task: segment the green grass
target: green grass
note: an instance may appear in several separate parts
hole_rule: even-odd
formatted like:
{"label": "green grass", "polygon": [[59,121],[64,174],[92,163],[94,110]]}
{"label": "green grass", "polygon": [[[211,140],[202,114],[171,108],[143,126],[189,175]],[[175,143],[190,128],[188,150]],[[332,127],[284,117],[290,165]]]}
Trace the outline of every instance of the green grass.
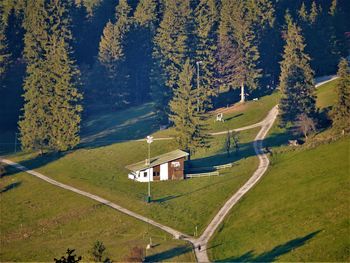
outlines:
{"label": "green grass", "polygon": [[273,158],[273,165],[261,181],[233,210],[211,242],[210,258],[217,261],[272,261],[276,260],[287,261],[349,261],[350,257],[349,222],[349,208],[350,204],[349,195],[349,137],[335,143],[320,146],[311,150],[302,150],[281,154]]}
{"label": "green grass", "polygon": [[[203,229],[218,210],[223,202],[231,196],[251,175],[258,165],[257,158],[253,155],[251,143],[247,143],[253,135],[250,130],[247,135],[241,134],[242,147],[241,154],[234,154],[228,159],[225,154],[217,156],[215,153],[221,148],[217,145],[206,152],[197,154],[196,164],[205,161],[205,165],[212,164],[223,164],[227,161],[235,162],[234,166],[221,172],[222,176],[181,181],[168,181],[152,183],[152,190],[154,202],[149,210],[144,201],[147,193],[147,184],[137,182],[127,179],[127,171],[124,167],[128,164],[144,159],[147,152],[146,143],[133,141],[125,143],[119,143],[104,147],[89,149],[81,149],[68,154],[56,160],[49,157],[25,160],[31,155],[19,155],[10,159],[18,161],[22,160],[22,164],[39,171],[59,181],[98,195],[115,202],[131,210],[153,218],[158,221],[192,235],[197,224],[199,232]],[[152,144],[152,154],[157,155],[175,148],[173,141],[157,141]],[[220,136],[222,140],[226,136]]]}
{"label": "green grass", "polygon": [[316,90],[317,102],[317,107],[322,108],[326,108],[331,106],[334,105],[337,99],[336,90],[336,86],[339,80],[334,80],[332,81],[322,85]]}
{"label": "green grass", "polygon": [[[210,258],[215,261],[342,261],[350,261],[350,241],[349,237],[350,229],[348,210],[350,206],[349,193],[349,151],[350,147],[349,136],[339,141],[322,145],[310,150],[307,146],[294,150],[287,146],[278,149],[272,158],[270,167],[267,173],[255,187],[232,210],[211,241]],[[274,148],[286,144],[291,135],[284,129],[279,128],[276,123],[271,130],[264,144]],[[317,92],[319,107],[331,107],[335,100],[334,91],[336,80],[320,87]]]}
{"label": "green grass", "polygon": [[279,93],[276,92],[271,95],[266,96],[262,97],[257,101],[249,101],[244,104],[240,106],[234,111],[230,113],[224,114],[225,122],[215,122],[216,116],[217,115],[213,115],[208,122],[209,130],[213,132],[220,131],[237,128],[253,124],[258,122],[264,119],[270,110],[278,103],[279,97]]}
{"label": "green grass", "polygon": [[156,123],[156,117],[154,112],[152,103],[147,103],[140,106],[132,107],[122,111],[116,111],[104,114],[100,113],[83,118],[82,132],[82,146],[97,146],[106,145],[123,140],[130,140],[143,138],[159,129]]}
{"label": "green grass", "polygon": [[0,261],[44,261],[48,262],[63,255],[67,248],[75,248],[78,255],[82,255],[84,261],[92,261],[89,251],[96,240],[103,241],[107,249],[107,256],[116,261],[121,261],[129,254],[132,247],[137,246],[145,248],[151,235],[154,244],[159,244],[147,253],[157,260],[176,261],[195,261],[190,244],[177,240],[173,240],[171,236],[157,229],[94,201],[66,190],[58,188],[29,175],[24,173],[17,173],[0,179],[1,212],[0,217]]}

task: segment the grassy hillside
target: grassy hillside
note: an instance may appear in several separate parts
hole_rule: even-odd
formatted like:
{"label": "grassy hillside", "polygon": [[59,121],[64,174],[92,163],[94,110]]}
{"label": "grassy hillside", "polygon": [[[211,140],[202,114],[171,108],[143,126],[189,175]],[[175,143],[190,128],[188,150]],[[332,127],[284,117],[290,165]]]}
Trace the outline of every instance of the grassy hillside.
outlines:
{"label": "grassy hillside", "polygon": [[213,114],[208,123],[211,131],[220,131],[237,128],[253,124],[258,122],[264,119],[269,111],[278,103],[279,93],[276,92],[271,95],[266,96],[262,97],[257,101],[249,101],[242,105],[238,104],[231,110],[224,112],[224,116],[225,122],[215,122],[216,114]]}
{"label": "grassy hillside", "polygon": [[[350,150],[349,136],[339,141],[319,146],[313,150],[303,147],[294,151],[288,147],[273,156],[271,161],[272,165],[259,183],[231,212],[211,242],[212,248],[209,253],[212,260],[219,261],[350,261],[349,216],[348,210],[350,206],[349,193],[349,158]],[[317,91],[317,102],[320,108],[331,107],[335,100],[335,90],[336,80],[320,87]],[[271,147],[278,146],[287,142],[291,135],[275,125],[264,143]]]}
{"label": "grassy hillside", "polygon": [[[255,135],[251,130],[246,133],[242,133],[241,138],[242,144],[239,154],[232,154],[229,158],[222,153],[225,136],[215,138],[213,147],[205,151],[198,152],[193,164],[196,167],[224,164],[228,162],[235,162],[234,166],[220,172],[222,176],[181,181],[169,181],[152,183],[152,194],[155,201],[150,207],[145,206],[145,200],[147,192],[147,184],[132,181],[127,178],[126,165],[144,159],[147,152],[146,143],[135,141],[115,144],[108,146],[90,149],[81,149],[60,157],[56,156],[30,159],[28,155],[18,156],[12,160],[20,161],[24,165],[39,171],[59,181],[96,194],[106,198],[134,211],[152,218],[189,234],[193,234],[196,224],[200,232],[219,209],[222,203],[245,182],[256,168],[258,163],[250,142]],[[155,155],[175,149],[174,141],[157,141],[152,144],[152,154]],[[220,188],[220,193],[216,190]]]}
{"label": "grassy hillside", "polygon": [[107,249],[107,256],[116,261],[120,261],[128,254],[132,247],[137,246],[145,248],[150,236],[157,246],[148,252],[148,255],[158,260],[185,261],[193,261],[194,257],[191,246],[183,242],[174,240],[166,233],[116,211],[73,193],[50,185],[25,173],[15,173],[0,180],[1,213],[0,236],[0,261],[52,261],[54,257],[61,257],[67,248],[75,248],[78,255],[82,255],[84,261],[92,260],[89,251],[96,240],[103,241]]}
{"label": "grassy hillside", "polygon": [[317,102],[317,107],[322,108],[330,107],[331,106],[335,103],[337,98],[336,91],[336,86],[338,82],[338,80],[334,80],[332,81],[322,85],[316,90]]}
{"label": "grassy hillside", "polygon": [[[84,121],[82,132],[82,144],[80,149],[60,155],[56,154],[40,157],[30,153],[20,153],[8,157],[26,166],[39,171],[57,180],[104,197],[139,213],[192,235],[196,227],[201,232],[225,200],[245,182],[256,168],[258,163],[255,157],[251,143],[259,129],[254,129],[240,133],[241,148],[239,154],[234,153],[227,157],[224,147],[226,135],[213,137],[210,142],[210,148],[197,151],[193,158],[192,167],[205,167],[234,162],[234,166],[219,173],[223,176],[174,182],[160,182],[152,184],[152,194],[154,201],[151,206],[144,205],[147,191],[147,184],[139,183],[127,179],[127,171],[124,167],[131,163],[145,159],[147,151],[147,143],[134,141],[121,142],[125,140],[142,138],[156,129],[153,125],[152,105],[148,104],[124,111],[118,115],[110,114],[91,116]],[[142,246],[146,244],[144,225],[106,207],[99,208],[96,216],[84,216],[84,222],[77,216],[72,216],[96,206],[94,202],[48,185],[23,173],[15,174],[0,180],[2,190],[7,190],[11,184],[18,186],[2,194],[1,204],[4,212],[1,218],[1,230],[4,244],[1,259],[6,260],[37,260],[41,258],[48,260],[63,253],[68,245],[77,249],[78,253],[86,256],[91,245],[97,237],[106,243],[107,248],[119,249],[111,253],[111,258],[119,260],[125,256],[130,248],[124,244],[139,244],[135,240],[140,240]],[[156,240],[159,235],[159,246],[153,250],[151,260],[191,261],[194,257],[185,244],[169,240],[168,236],[153,229]],[[152,144],[152,155],[156,155],[175,149],[175,141],[157,141]],[[30,233],[42,233],[17,240],[8,237],[17,235],[19,225],[25,227]],[[42,225],[42,221],[55,222],[49,234]],[[36,203],[38,208],[35,212],[28,210],[25,200]],[[113,221],[104,231],[100,229],[99,222]],[[56,221],[67,213],[69,218],[64,221]],[[48,249],[40,250],[46,240]],[[116,242],[115,239],[116,233],[122,233]],[[15,206],[11,201],[19,199]],[[16,254],[18,248],[22,249],[20,253]],[[121,218],[114,222],[114,217]],[[18,213],[13,209],[18,208]],[[75,214],[74,208],[78,208]],[[80,232],[85,234],[81,237]]]}
{"label": "grassy hillside", "polygon": [[272,261],[276,260],[287,261],[350,261],[349,218],[348,209],[350,205],[349,194],[349,137],[335,143],[324,145],[312,150],[302,150],[278,155],[272,160],[273,165],[259,184],[233,210],[211,243],[210,258],[216,261]]}

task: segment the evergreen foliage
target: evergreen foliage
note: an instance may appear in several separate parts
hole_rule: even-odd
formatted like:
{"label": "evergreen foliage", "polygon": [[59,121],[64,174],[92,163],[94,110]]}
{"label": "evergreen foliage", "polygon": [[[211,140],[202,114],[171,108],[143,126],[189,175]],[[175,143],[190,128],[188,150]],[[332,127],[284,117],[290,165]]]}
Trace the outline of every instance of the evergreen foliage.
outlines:
{"label": "evergreen foliage", "polygon": [[78,89],[78,85],[79,71],[75,65],[75,61],[71,57],[70,41],[72,37],[69,27],[70,20],[67,11],[67,7],[58,1],[52,0],[47,3],[44,1],[29,0],[26,11],[25,26],[27,31],[25,37],[25,55],[27,63],[26,76],[24,83],[24,96],[25,102],[23,115],[19,122],[19,126],[21,134],[22,149],[32,149],[49,150],[64,151],[74,147],[79,143],[80,115],[82,108],[79,103],[82,98],[82,96]]}
{"label": "evergreen foliage", "polygon": [[[168,102],[172,97],[178,81],[182,66],[184,65],[186,57],[189,56],[189,47],[188,43],[189,39],[189,31],[190,19],[192,12],[188,1],[174,0],[165,0],[163,17],[158,27],[154,38],[153,67],[151,76],[151,89],[152,97],[156,103],[155,107],[158,114],[161,114],[157,117],[160,122],[159,124],[168,124],[167,117],[163,114],[169,112]],[[154,96],[163,96],[158,98]]]}
{"label": "evergreen foliage", "polygon": [[289,15],[286,16],[287,25],[287,29],[284,36],[286,42],[284,49],[283,59],[281,63],[281,68],[280,83],[279,87],[282,93],[280,104],[281,120],[281,124],[284,125],[289,122],[294,123],[300,114],[306,114],[307,117],[314,118],[316,111],[314,90],[315,90],[313,78],[313,72],[310,66],[310,58],[304,51],[305,46],[303,37],[301,34],[301,29],[294,23]]}
{"label": "evergreen foliage", "polygon": [[[148,99],[149,97],[151,86],[151,74],[153,61],[152,54],[154,48],[153,39],[155,34],[155,30],[158,20],[157,12],[158,4],[156,0],[141,0],[138,4],[134,13],[134,18],[133,16],[134,23],[130,30],[129,41],[127,56],[128,65],[131,65],[130,76],[130,86],[133,87],[134,94],[134,98],[137,103],[142,103]],[[154,81],[158,83],[158,80]]]}
{"label": "evergreen foliage", "polygon": [[204,120],[205,115],[201,112],[197,112],[196,102],[197,104],[196,95],[196,91],[193,87],[194,68],[190,64],[189,58],[187,59],[179,76],[178,86],[175,90],[175,94],[170,104],[171,113],[170,118],[174,123],[176,134],[176,138],[178,143],[181,148],[192,153],[199,147],[205,147],[207,143],[207,137],[205,134]]}
{"label": "evergreen foliage", "polygon": [[65,255],[58,259],[54,258],[54,262],[57,263],[76,263],[81,261],[82,259],[82,257],[75,254],[74,255],[75,249],[70,249],[68,248]]}
{"label": "evergreen foliage", "polygon": [[[245,86],[247,86],[251,89],[255,89],[258,84],[258,80],[261,76],[261,69],[259,69],[259,63],[260,53],[258,48],[259,46],[259,35],[254,32],[259,32],[268,24],[273,24],[273,14],[274,10],[269,1],[261,0],[256,0],[246,1],[240,0],[238,1],[222,0],[221,18],[219,31],[220,41],[219,45],[221,50],[219,53],[219,60],[221,60],[219,68],[223,65],[228,64],[220,54],[225,54],[224,48],[230,48],[232,51],[235,50],[236,64],[230,63],[230,68],[235,68],[236,75],[230,78],[231,82],[225,84],[235,87],[240,86],[241,88],[241,102],[245,102]],[[234,62],[233,56],[229,56],[231,62]]]}
{"label": "evergreen foliage", "polygon": [[5,33],[5,26],[1,20],[0,22],[0,80],[2,79],[5,73],[7,68],[10,61],[11,54],[9,52],[6,38]]}
{"label": "evergreen foliage", "polygon": [[154,57],[159,60],[165,75],[166,85],[173,90],[178,80],[181,69],[185,62],[186,57],[189,55],[188,42],[189,31],[188,30],[191,14],[191,9],[188,1],[176,0],[165,0],[165,8],[163,18],[157,30],[157,33],[155,37],[155,48]]}
{"label": "evergreen foliage", "polygon": [[134,16],[134,20],[142,27],[153,27],[157,20],[157,1],[155,0],[140,0],[135,11]]}
{"label": "evergreen foliage", "polygon": [[123,49],[121,41],[122,37],[119,28],[110,21],[109,21],[104,28],[103,32],[99,46],[99,59],[100,63],[106,67],[111,75],[111,76],[115,76],[117,69],[117,63],[124,57]]}
{"label": "evergreen foliage", "polygon": [[129,102],[129,93],[127,81],[128,81],[128,68],[124,66],[125,59],[126,39],[133,19],[130,16],[131,9],[126,0],[120,0],[118,5],[116,7],[115,18],[117,22],[113,23],[109,20],[103,31],[99,46],[99,62],[106,68],[107,72],[101,77],[108,76],[105,80],[106,84],[105,86],[108,93],[104,95],[110,96],[110,104],[116,107],[122,106]]}
{"label": "evergreen foliage", "polygon": [[197,46],[196,47],[196,62],[200,62],[199,67],[200,78],[198,79],[199,89],[197,93],[201,95],[198,99],[200,103],[199,108],[208,110],[212,107],[211,100],[212,97],[217,95],[217,89],[215,86],[215,81],[216,74],[215,70],[217,46],[216,47],[217,39],[217,31],[219,16],[217,4],[216,0],[201,0],[195,10]]}
{"label": "evergreen foliage", "polygon": [[350,124],[350,69],[349,64],[347,60],[343,58],[339,64],[339,68],[337,73],[339,80],[337,87],[338,100],[332,112],[332,116],[333,126],[338,130],[349,133],[350,129],[349,122]]}

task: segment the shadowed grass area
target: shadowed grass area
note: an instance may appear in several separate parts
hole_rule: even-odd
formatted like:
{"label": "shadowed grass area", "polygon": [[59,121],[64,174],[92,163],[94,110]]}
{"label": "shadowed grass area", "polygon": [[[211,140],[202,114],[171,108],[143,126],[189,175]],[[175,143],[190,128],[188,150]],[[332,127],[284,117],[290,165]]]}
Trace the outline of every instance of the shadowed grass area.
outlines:
{"label": "shadowed grass area", "polygon": [[[93,243],[97,240],[103,241],[107,249],[107,255],[114,261],[122,261],[134,246],[146,247],[150,237],[157,246],[147,251],[148,255],[155,254],[154,258],[170,250],[177,250],[181,249],[182,253],[173,253],[166,259],[172,261],[194,261],[194,256],[191,250],[191,245],[173,238],[167,234],[157,229],[110,208],[66,190],[58,188],[24,173],[15,173],[11,176],[7,176],[0,179],[1,198],[0,231],[1,250],[0,261],[53,261],[53,258],[62,256],[67,248],[75,248],[78,255],[82,255],[85,262],[93,260],[90,253]],[[18,187],[12,187],[15,183]]]}

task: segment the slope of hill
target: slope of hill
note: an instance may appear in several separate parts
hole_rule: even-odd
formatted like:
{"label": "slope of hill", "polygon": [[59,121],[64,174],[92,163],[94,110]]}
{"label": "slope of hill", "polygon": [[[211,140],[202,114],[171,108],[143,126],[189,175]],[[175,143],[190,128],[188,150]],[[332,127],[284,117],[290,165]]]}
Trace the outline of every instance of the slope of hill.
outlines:
{"label": "slope of hill", "polygon": [[67,248],[76,249],[76,253],[83,256],[83,261],[92,261],[91,252],[93,243],[97,240],[103,241],[107,249],[106,255],[114,261],[122,261],[130,252],[133,247],[138,246],[145,249],[151,236],[154,244],[159,244],[146,254],[158,260],[195,261],[190,244],[174,239],[166,233],[91,200],[53,186],[44,182],[25,173],[16,173],[1,178],[0,185],[1,210],[0,235],[0,262],[20,261],[24,262],[33,261],[39,262],[43,261],[48,262],[63,255]]}
{"label": "slope of hill", "polygon": [[[209,253],[213,261],[272,261],[276,260],[287,261],[350,261],[350,243],[349,236],[350,230],[348,209],[350,205],[349,168],[350,141],[348,136],[338,141],[321,145],[312,149],[307,146],[294,150],[283,146],[283,151],[276,151],[271,160],[272,165],[261,181],[233,210],[211,242],[212,248]],[[319,87],[317,91],[317,102],[320,108],[331,108],[335,100],[336,80]],[[277,146],[281,143],[285,143],[289,136],[285,131],[275,126],[266,142],[271,146]],[[330,133],[327,129],[324,134]]]}
{"label": "slope of hill", "polygon": [[271,160],[273,164],[268,173],[252,192],[248,194],[240,204],[235,207],[212,242],[211,258],[216,261],[272,261],[276,260],[289,261],[350,261],[349,220],[348,209],[350,205],[349,196],[349,138],[345,138],[335,143],[323,145],[311,150],[300,150],[278,155]]}

